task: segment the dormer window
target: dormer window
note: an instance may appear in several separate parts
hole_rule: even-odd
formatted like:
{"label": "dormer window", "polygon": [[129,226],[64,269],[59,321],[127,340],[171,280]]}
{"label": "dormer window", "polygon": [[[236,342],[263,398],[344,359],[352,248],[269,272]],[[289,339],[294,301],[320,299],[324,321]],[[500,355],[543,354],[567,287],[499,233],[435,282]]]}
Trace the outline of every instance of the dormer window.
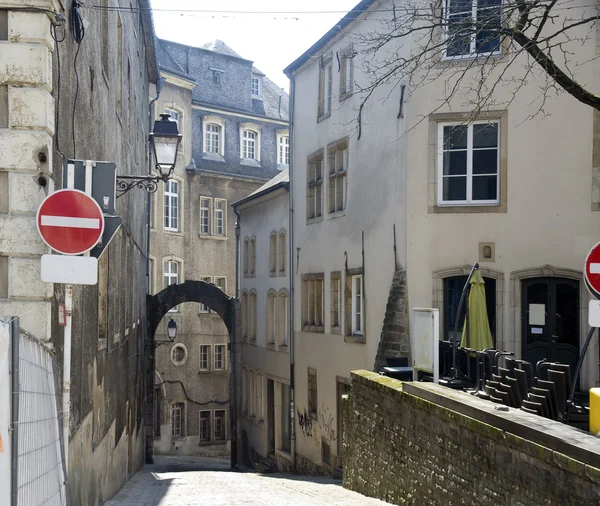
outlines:
{"label": "dormer window", "polygon": [[252,79],[251,87],[252,91],[252,96],[253,98],[257,98],[261,97],[262,93],[262,81],[261,77],[253,76]]}

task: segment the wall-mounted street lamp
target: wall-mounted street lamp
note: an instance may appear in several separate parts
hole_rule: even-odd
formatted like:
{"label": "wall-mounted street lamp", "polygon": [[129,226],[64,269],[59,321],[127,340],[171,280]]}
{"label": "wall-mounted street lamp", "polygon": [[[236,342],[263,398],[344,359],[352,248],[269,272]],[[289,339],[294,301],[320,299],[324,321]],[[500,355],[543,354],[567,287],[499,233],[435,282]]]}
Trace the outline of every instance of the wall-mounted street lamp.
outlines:
{"label": "wall-mounted street lamp", "polygon": [[155,121],[153,131],[149,134],[149,139],[156,169],[159,174],[152,176],[117,176],[117,199],[134,188],[144,189],[149,193],[157,192],[159,181],[167,182],[171,176],[175,168],[179,147],[182,137],[178,130],[177,123],[171,120],[169,114],[161,114],[161,119]]}
{"label": "wall-mounted street lamp", "polygon": [[155,348],[156,348],[164,344],[173,344],[177,336],[177,325],[173,318],[170,318],[167,324],[167,335],[168,339],[164,340],[156,340],[152,341]]}

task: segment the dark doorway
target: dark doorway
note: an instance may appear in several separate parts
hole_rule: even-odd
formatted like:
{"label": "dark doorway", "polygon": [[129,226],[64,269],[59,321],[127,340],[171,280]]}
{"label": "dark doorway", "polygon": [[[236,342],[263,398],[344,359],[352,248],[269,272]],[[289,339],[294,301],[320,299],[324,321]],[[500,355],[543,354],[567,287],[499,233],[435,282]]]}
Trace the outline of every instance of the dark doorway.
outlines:
{"label": "dark doorway", "polygon": [[344,428],[343,421],[343,401],[342,396],[347,395],[350,391],[350,384],[339,380],[337,380],[336,385],[337,413],[337,465],[339,468],[343,468],[343,461],[342,457],[343,451],[343,432]]}
{"label": "dark doorway", "polygon": [[[443,332],[444,340],[449,341],[454,330],[454,325],[457,317],[456,313],[467,276],[457,276],[444,279],[443,320]],[[496,279],[484,276],[486,303],[487,311],[494,348],[496,345]],[[456,339],[458,343],[461,339],[465,316],[465,311],[468,299],[464,303],[459,317]]]}
{"label": "dark doorway", "polygon": [[538,361],[544,359],[554,362],[569,364],[573,374],[579,357],[579,326],[580,322],[579,301],[579,281],[561,278],[533,278],[522,281],[522,347],[523,359],[534,364]]}
{"label": "dark doorway", "polygon": [[268,421],[267,419],[268,429],[268,452],[271,456],[275,454],[275,420],[274,397],[274,381],[268,378],[267,383],[267,413]]}

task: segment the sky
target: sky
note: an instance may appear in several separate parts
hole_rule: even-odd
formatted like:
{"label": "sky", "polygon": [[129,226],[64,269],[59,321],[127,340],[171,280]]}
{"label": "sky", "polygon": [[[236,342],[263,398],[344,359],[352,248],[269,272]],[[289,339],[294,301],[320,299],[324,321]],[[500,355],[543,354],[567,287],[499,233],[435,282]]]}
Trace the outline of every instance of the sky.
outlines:
{"label": "sky", "polygon": [[[343,17],[345,13],[356,5],[359,0],[255,0],[251,2],[245,0],[161,0],[151,0],[157,37],[193,46],[197,46],[216,39],[221,39],[242,57],[254,61],[255,66],[288,92],[289,82],[282,70],[303,53]],[[221,12],[189,12],[198,10],[212,11],[217,9]]]}

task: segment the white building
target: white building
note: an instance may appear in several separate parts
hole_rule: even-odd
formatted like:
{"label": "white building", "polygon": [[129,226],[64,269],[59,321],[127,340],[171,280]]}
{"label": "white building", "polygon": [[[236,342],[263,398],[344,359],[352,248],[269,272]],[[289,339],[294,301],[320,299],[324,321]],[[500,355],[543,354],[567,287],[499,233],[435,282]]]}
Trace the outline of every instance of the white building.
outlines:
{"label": "white building", "polygon": [[[460,291],[470,267],[478,261],[487,286],[490,322],[496,346],[534,363],[542,357],[575,365],[587,333],[587,295],[581,271],[587,250],[600,238],[598,164],[598,113],[564,93],[544,104],[545,117],[533,115],[540,82],[530,76],[513,98],[509,87],[499,87],[494,94],[496,109],[489,107],[475,116],[458,95],[443,103],[449,83],[441,79],[407,91],[399,81],[379,87],[364,106],[360,139],[355,122],[369,79],[365,71],[368,56],[355,46],[361,35],[382,29],[382,19],[396,14],[392,2],[363,1],[285,71],[292,81],[292,159],[290,181],[293,223],[293,264],[295,357],[296,455],[298,469],[331,470],[341,463],[341,396],[346,392],[350,369],[373,369],[387,357],[409,355],[409,324],[411,307],[438,307],[441,319],[440,339],[448,337]],[[594,29],[591,36],[571,48],[580,62],[581,82],[595,82],[597,49]],[[582,390],[598,384],[598,338],[594,339],[581,376]],[[385,54],[399,59],[418,48],[405,37]],[[545,322],[528,320],[530,304],[544,304]],[[452,133],[468,140],[466,146],[453,145],[459,156],[444,148]],[[522,55],[506,72],[520,80],[526,59]],[[502,46],[495,69],[500,72],[508,62]],[[467,48],[462,65],[481,56]],[[451,183],[444,165],[460,177]],[[583,12],[585,2],[578,0],[572,8]],[[451,65],[442,58],[438,65]]]}
{"label": "white building", "polygon": [[240,349],[241,363],[241,407],[239,418],[242,458],[249,465],[268,459],[279,469],[291,469],[290,410],[289,269],[288,235],[289,213],[289,183],[288,170],[286,169],[248,196],[234,203],[233,208],[239,215],[241,252],[240,269],[241,340]]}

